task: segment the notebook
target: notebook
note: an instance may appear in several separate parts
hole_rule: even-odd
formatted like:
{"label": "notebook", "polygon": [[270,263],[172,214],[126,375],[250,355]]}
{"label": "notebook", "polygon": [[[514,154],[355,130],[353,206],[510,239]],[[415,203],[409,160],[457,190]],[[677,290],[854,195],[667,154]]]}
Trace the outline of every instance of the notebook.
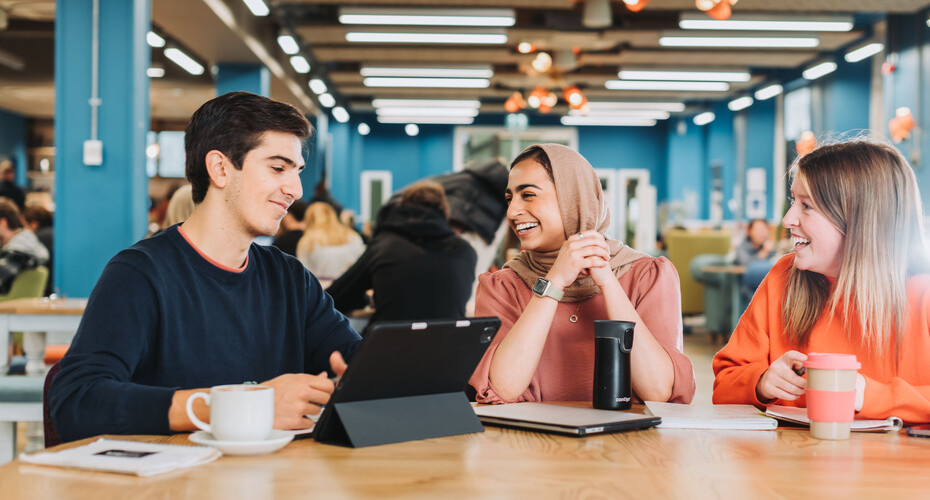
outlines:
{"label": "notebook", "polygon": [[[850,430],[857,432],[872,432],[899,431],[903,426],[903,420],[897,417],[893,416],[883,420],[853,420],[850,425]],[[800,408],[775,405],[766,408],[766,414],[774,418],[784,421],[804,425],[810,425],[810,421],[808,417],[806,408]]]}
{"label": "notebook", "polygon": [[763,415],[761,411],[751,405],[743,404],[714,405],[710,404],[682,404],[647,401],[645,414],[662,417],[662,422],[658,428],[685,429],[713,429],[736,430],[773,430],[777,428],[777,420]]}
{"label": "notebook", "polygon": [[474,406],[475,411],[482,423],[505,427],[556,433],[579,437],[588,435],[648,428],[655,426],[661,422],[661,418],[630,413],[529,402],[498,405]]}

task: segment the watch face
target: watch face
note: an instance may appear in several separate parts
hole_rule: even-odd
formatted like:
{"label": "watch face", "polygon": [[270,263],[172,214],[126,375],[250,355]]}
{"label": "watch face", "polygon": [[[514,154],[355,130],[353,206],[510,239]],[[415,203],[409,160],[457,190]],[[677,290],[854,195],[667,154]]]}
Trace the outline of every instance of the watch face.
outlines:
{"label": "watch face", "polygon": [[548,287],[549,283],[548,281],[542,278],[538,278],[533,287],[533,292],[538,295],[544,294]]}

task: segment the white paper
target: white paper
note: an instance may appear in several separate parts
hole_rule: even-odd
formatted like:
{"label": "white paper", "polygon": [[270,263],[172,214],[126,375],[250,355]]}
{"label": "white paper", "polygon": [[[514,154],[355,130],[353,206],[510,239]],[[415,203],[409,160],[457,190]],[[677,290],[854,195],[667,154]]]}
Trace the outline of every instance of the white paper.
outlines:
{"label": "white paper", "polygon": [[47,452],[20,456],[20,460],[27,463],[112,472],[141,476],[147,476],[195,466],[211,462],[223,455],[220,451],[210,447],[174,445],[115,440],[101,438],[89,444],[56,452]]}
{"label": "white paper", "polygon": [[747,430],[773,430],[777,428],[777,423],[775,419],[764,416],[761,411],[751,405],[740,404],[722,405],[698,404],[680,404],[648,401],[644,403],[647,408],[646,413],[661,417],[663,422],[657,428]]}
{"label": "white paper", "polygon": [[[899,418],[893,416],[883,420],[854,420],[850,425],[850,431],[867,432],[899,431],[903,426],[903,421]],[[782,420],[805,425],[809,425],[810,421],[807,415],[807,409],[794,407],[780,406],[777,405],[766,408],[766,415]]]}

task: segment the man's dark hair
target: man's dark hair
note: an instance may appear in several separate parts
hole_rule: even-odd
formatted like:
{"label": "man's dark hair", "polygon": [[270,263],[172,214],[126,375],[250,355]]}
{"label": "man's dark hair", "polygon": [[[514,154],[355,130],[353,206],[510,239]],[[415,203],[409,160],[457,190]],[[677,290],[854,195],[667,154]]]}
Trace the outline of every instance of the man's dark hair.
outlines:
{"label": "man's dark hair", "polygon": [[0,197],[0,219],[6,219],[8,228],[14,230],[19,229],[23,227],[23,223],[20,212],[16,204],[11,200],[4,197]]}
{"label": "man's dark hair", "polygon": [[185,132],[186,176],[192,187],[192,196],[194,203],[201,203],[211,182],[206,167],[206,154],[212,150],[218,150],[228,157],[236,169],[241,169],[246,154],[259,145],[262,133],[273,131],[292,134],[304,141],[312,132],[312,127],[305,117],[293,106],[247,92],[231,92],[212,99],[201,106],[192,116]]}

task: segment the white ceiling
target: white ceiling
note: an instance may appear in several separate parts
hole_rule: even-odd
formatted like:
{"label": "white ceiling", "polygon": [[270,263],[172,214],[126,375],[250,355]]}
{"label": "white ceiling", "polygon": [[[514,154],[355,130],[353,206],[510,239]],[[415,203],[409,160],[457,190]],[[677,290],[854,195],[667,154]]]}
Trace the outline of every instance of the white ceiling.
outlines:
{"label": "white ceiling", "polygon": [[[780,71],[798,69],[868,36],[871,22],[888,13],[912,13],[930,6],[930,0],[740,0],[733,8],[734,13],[760,12],[790,14],[800,19],[815,13],[872,13],[857,16],[857,27],[849,33],[819,33],[820,46],[813,50],[755,49],[678,49],[658,46],[659,33],[676,29],[680,12],[699,13],[691,0],[652,0],[641,13],[628,12],[620,1],[613,1],[612,27],[601,30],[588,29],[581,25],[583,2],[574,0],[366,0],[267,0],[273,11],[267,18],[252,17],[239,0],[152,0],[155,28],[188,48],[204,63],[239,62],[267,64],[272,72],[272,97],[293,103],[308,113],[316,112],[315,98],[306,85],[308,76],[324,76],[340,103],[351,111],[369,110],[372,97],[460,97],[464,94],[482,99],[482,112],[501,111],[505,98],[516,90],[527,91],[540,84],[550,87],[578,84],[591,100],[672,98],[689,100],[724,99],[769,81]],[[487,47],[455,46],[354,44],[345,41],[346,27],[337,21],[339,7],[364,5],[435,7],[503,7],[516,9],[518,23],[508,30],[508,44]],[[9,28],[0,31],[0,107],[31,116],[52,117],[54,110],[54,90],[52,82],[54,0],[0,0],[0,7],[10,15]],[[374,89],[363,86],[358,67],[362,64],[491,63],[495,72],[490,88],[475,91],[455,89]],[[669,66],[746,68],[754,75],[750,82],[733,84],[729,92],[678,93],[606,90],[604,80],[616,79],[618,68],[634,66]],[[158,119],[186,119],[199,104],[213,95],[211,76],[193,77],[174,67],[154,49],[153,62],[164,65],[168,73],[164,79],[152,79],[152,117]],[[516,46],[521,41],[530,41],[541,49],[579,53],[569,68],[538,75],[528,67],[533,55],[517,53]],[[278,31],[294,29],[315,69],[312,75],[297,75],[274,41]],[[22,61],[24,68],[18,71],[2,64],[4,53]]]}

